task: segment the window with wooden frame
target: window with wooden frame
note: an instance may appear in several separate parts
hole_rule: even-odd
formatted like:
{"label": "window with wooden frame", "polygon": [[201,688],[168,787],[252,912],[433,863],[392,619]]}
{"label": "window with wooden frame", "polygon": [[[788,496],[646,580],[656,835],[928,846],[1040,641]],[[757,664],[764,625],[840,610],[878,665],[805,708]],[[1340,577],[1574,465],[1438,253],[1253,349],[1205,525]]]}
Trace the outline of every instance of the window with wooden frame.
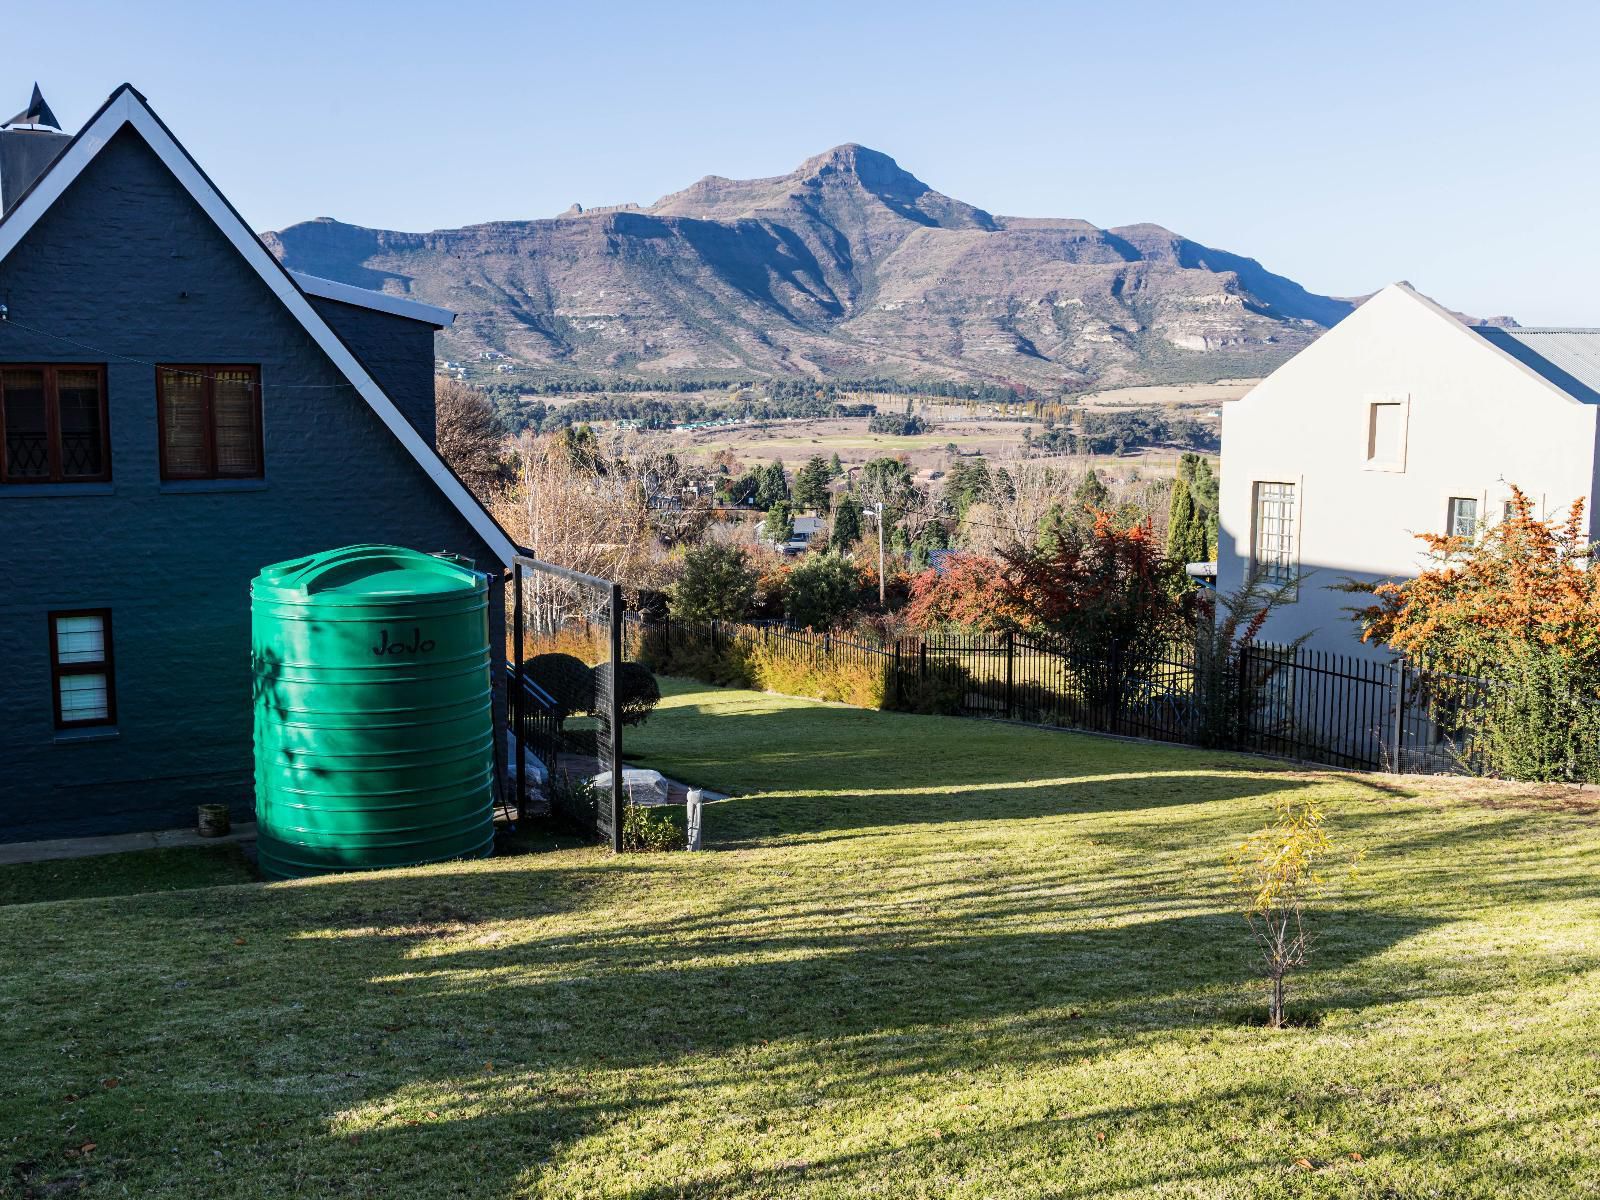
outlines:
{"label": "window with wooden frame", "polygon": [[109,608],[52,612],[48,613],[55,726],[60,729],[113,725],[116,720],[111,619]]}
{"label": "window with wooden frame", "polygon": [[0,364],[0,484],[37,484],[105,481],[111,478],[105,367],[98,364]]}
{"label": "window with wooden frame", "polygon": [[157,366],[157,396],[162,478],[168,480],[259,478],[263,473],[260,369],[252,365],[208,365],[184,364]]}

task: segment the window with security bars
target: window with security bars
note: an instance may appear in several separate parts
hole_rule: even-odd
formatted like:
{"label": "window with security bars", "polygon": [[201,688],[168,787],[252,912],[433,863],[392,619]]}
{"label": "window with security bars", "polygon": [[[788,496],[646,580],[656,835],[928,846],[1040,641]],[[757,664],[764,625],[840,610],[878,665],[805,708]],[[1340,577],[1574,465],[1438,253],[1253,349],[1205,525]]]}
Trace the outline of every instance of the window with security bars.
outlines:
{"label": "window with security bars", "polygon": [[1467,497],[1452,497],[1448,499],[1447,514],[1447,535],[1455,537],[1473,538],[1477,530],[1479,501],[1475,498]]}
{"label": "window with security bars", "polygon": [[49,613],[49,626],[55,723],[58,728],[112,725],[115,721],[115,704],[110,610],[99,609]]}
{"label": "window with security bars", "polygon": [[1293,583],[1298,577],[1298,548],[1296,544],[1296,500],[1294,483],[1259,482],[1254,485],[1254,516],[1252,532],[1252,563],[1265,582],[1276,584]]}
{"label": "window with security bars", "polygon": [[104,366],[92,364],[0,364],[0,484],[91,482],[111,479]]}
{"label": "window with security bars", "polygon": [[157,387],[162,479],[169,480],[258,478],[263,475],[260,372],[257,366],[188,364],[157,367]]}

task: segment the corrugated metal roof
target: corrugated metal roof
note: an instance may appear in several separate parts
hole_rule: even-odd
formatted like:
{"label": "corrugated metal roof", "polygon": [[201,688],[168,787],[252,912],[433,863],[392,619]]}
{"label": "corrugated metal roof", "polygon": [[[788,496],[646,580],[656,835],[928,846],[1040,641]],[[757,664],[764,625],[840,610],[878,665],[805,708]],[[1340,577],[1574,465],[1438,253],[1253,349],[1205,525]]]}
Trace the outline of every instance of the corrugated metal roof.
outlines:
{"label": "corrugated metal roof", "polygon": [[1582,402],[1600,404],[1600,329],[1562,328],[1520,328],[1474,327],[1474,331]]}

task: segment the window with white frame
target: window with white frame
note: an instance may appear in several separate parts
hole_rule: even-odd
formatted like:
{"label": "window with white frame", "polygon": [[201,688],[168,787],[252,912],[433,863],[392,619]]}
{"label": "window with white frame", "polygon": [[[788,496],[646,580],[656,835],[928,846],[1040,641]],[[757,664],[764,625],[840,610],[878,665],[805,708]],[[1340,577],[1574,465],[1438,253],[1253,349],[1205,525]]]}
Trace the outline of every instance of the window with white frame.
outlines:
{"label": "window with white frame", "polygon": [[1450,497],[1447,506],[1446,534],[1453,537],[1473,538],[1477,530],[1479,503],[1478,499],[1473,497]]}
{"label": "window with white frame", "polygon": [[1252,527],[1252,564],[1266,582],[1276,584],[1293,583],[1298,575],[1297,518],[1295,484],[1283,482],[1257,482],[1254,486],[1254,517]]}
{"label": "window with white frame", "polygon": [[55,725],[61,729],[110,725],[115,722],[115,705],[110,610],[99,609],[49,613],[50,644]]}
{"label": "window with white frame", "polygon": [[1368,468],[1386,470],[1403,470],[1406,456],[1406,410],[1404,402],[1387,400],[1368,404],[1366,460]]}

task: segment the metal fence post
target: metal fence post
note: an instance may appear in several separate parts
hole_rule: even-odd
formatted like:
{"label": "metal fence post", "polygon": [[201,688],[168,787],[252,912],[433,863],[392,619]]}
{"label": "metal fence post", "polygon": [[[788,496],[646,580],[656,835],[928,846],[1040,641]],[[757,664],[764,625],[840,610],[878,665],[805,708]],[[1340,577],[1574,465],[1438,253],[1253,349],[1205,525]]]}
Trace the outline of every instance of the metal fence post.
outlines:
{"label": "metal fence post", "polygon": [[623,597],[621,585],[612,582],[610,598],[610,646],[612,678],[609,719],[610,758],[612,763],[611,794],[611,838],[613,851],[621,853],[623,846],[623,774],[621,718],[621,689],[618,685],[622,655]]}
{"label": "metal fence post", "polygon": [[526,764],[523,682],[525,660],[524,633],[523,568],[520,563],[513,563],[514,603],[514,619],[513,624],[515,676],[508,687],[508,721],[513,732],[511,753],[515,755],[515,767],[517,776],[516,801],[519,821],[527,819],[527,798],[528,794]]}
{"label": "metal fence post", "polygon": [[[1243,749],[1248,747],[1249,715],[1250,709],[1249,666],[1248,662],[1249,644],[1242,644],[1234,658],[1233,668],[1236,676],[1236,704],[1234,741],[1236,749]],[[1224,670],[1229,669],[1225,659]]]}
{"label": "metal fence post", "polygon": [[1391,773],[1403,773],[1403,746],[1405,693],[1407,676],[1405,660],[1401,658],[1395,666],[1396,689],[1395,700],[1394,738],[1391,765]]}
{"label": "metal fence post", "polygon": [[1007,630],[1006,637],[1006,662],[1004,692],[1004,710],[1006,719],[1010,719],[1013,714],[1015,648],[1015,635],[1013,630]]}

